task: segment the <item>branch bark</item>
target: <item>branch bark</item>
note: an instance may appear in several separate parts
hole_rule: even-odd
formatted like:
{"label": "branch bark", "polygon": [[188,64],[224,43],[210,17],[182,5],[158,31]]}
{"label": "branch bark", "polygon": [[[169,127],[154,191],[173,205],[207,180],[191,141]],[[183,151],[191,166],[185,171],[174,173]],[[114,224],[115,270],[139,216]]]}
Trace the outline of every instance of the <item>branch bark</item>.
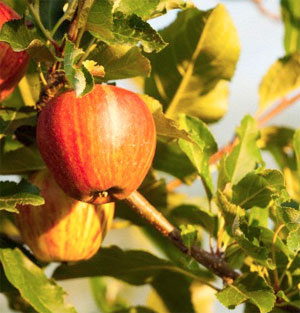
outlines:
{"label": "branch bark", "polygon": [[188,249],[184,244],[179,230],[173,225],[144,198],[138,191],[134,191],[126,200],[129,205],[143,218],[147,221],[159,231],[162,235],[166,237],[181,251],[186,254],[191,256],[198,262],[207,268],[227,282],[231,282],[239,276],[239,274],[232,270],[226,262],[221,258],[217,255],[208,252],[195,245]]}

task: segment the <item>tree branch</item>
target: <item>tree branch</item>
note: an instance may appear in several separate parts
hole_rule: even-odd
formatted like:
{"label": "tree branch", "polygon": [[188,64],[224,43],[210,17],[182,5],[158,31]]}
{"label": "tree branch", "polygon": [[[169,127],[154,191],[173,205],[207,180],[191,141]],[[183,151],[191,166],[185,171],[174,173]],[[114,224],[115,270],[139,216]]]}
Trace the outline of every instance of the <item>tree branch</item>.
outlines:
{"label": "tree branch", "polygon": [[186,254],[191,256],[198,262],[207,268],[227,282],[231,282],[240,275],[232,270],[226,262],[218,256],[214,254],[208,252],[195,245],[188,249],[184,244],[179,230],[173,225],[144,198],[138,191],[134,191],[126,200],[129,205],[143,218],[147,221],[159,231],[162,235],[166,237],[181,251]]}
{"label": "tree branch", "polygon": [[280,19],[280,15],[278,14],[273,13],[268,10],[263,6],[262,1],[263,0],[252,0],[252,1],[257,7],[260,11],[261,13],[270,18],[276,21],[279,21]]}

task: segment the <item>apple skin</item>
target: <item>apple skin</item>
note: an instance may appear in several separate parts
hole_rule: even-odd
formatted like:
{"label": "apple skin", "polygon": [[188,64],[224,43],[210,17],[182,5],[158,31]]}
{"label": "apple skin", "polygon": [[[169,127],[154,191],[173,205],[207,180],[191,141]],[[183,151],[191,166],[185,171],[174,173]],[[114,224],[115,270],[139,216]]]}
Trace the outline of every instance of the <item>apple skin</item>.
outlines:
{"label": "apple skin", "polygon": [[[23,51],[19,52],[14,52],[8,44],[0,41],[0,101],[5,99],[14,89],[26,71],[29,60],[29,56],[27,52]],[[16,12],[6,5],[0,0],[0,30],[3,24],[9,20],[20,19],[20,16]]]}
{"label": "apple skin", "polygon": [[48,170],[37,172],[37,173],[31,177],[31,183],[37,186],[45,200],[45,204],[40,206],[22,205],[18,205],[19,214],[16,214],[16,223],[19,229],[24,242],[29,246],[35,256],[40,260],[49,262],[54,261],[76,261],[88,259],[94,255],[100,247],[101,243],[112,223],[114,212],[114,203],[109,203],[101,205],[94,205],[78,201],[67,196],[56,183],[53,177]]}
{"label": "apple skin", "polygon": [[156,133],[154,121],[151,113],[146,105],[139,96],[132,92],[118,87],[107,85],[96,85],[92,92],[80,98],[76,98],[75,91],[70,91],[63,93],[48,103],[39,116],[37,128],[37,143],[43,159],[53,174],[57,182],[64,191],[72,197],[78,200],[96,204],[101,204],[125,198],[140,186],[151,165],[155,151],[156,143]]}

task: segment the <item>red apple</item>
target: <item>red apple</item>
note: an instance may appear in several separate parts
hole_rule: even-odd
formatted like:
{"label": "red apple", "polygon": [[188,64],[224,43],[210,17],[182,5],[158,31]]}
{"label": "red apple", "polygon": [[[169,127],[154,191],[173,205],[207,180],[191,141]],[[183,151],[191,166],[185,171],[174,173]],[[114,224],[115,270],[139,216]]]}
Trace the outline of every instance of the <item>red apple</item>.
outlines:
{"label": "red apple", "polygon": [[73,91],[65,92],[49,102],[40,114],[37,127],[37,141],[42,157],[53,174],[57,182],[66,193],[79,200],[96,204],[104,203],[125,198],[140,186],[152,162],[156,144],[156,136],[155,125],[151,113],[146,105],[139,96],[127,90],[118,87],[107,85],[96,85],[92,92],[78,99]]}
{"label": "red apple", "polygon": [[[14,89],[24,74],[26,70],[29,60],[29,56],[26,51],[18,52],[14,52],[7,43],[0,42],[0,101],[7,97]],[[9,20],[20,19],[20,16],[16,12],[6,5],[0,0],[0,30],[3,24]]]}
{"label": "red apple", "polygon": [[24,241],[30,248],[36,257],[43,261],[77,261],[89,258],[95,254],[99,248],[104,237],[111,224],[114,213],[114,203],[109,203],[101,205],[94,205],[78,201],[67,196],[56,183],[50,172],[46,170],[37,173],[32,177],[31,182],[39,188],[45,200],[45,204],[40,206],[20,205],[18,207],[20,213],[16,215],[16,221]]}

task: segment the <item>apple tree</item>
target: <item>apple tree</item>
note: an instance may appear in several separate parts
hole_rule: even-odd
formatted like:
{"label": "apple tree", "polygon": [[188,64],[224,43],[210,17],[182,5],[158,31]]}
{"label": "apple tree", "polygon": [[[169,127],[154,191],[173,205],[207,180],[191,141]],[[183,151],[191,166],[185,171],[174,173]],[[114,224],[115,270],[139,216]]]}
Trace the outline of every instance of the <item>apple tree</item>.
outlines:
{"label": "apple tree", "polygon": [[[64,313],[80,312],[65,298],[64,281],[82,278],[89,282],[89,292],[101,312],[171,312],[211,312],[211,305],[216,298],[224,307],[232,309],[242,304],[245,312],[276,313],[300,311],[300,130],[267,122],[300,101],[300,1],[281,0],[281,17],[266,11],[262,1],[253,1],[266,17],[283,22],[285,55],[276,60],[261,79],[257,112],[253,115],[242,116],[230,143],[220,147],[214,137],[211,125],[221,120],[226,114],[231,80],[234,76],[241,50],[238,31],[223,1],[209,10],[200,10],[192,1],[174,0],[0,0],[0,175],[0,267],[1,279],[0,290],[7,299],[10,308],[19,312]],[[119,292],[125,286],[139,287],[148,285],[148,300],[137,305]],[[146,244],[144,250],[133,245],[123,248],[119,241],[130,239],[126,229],[133,226]],[[160,31],[153,28],[151,20],[177,9],[176,19]],[[131,79],[139,91],[135,93],[120,87],[121,79]],[[188,192],[197,181],[200,187],[196,198]],[[109,244],[102,242],[107,233],[114,233]],[[270,167],[270,155],[274,162]]]}

